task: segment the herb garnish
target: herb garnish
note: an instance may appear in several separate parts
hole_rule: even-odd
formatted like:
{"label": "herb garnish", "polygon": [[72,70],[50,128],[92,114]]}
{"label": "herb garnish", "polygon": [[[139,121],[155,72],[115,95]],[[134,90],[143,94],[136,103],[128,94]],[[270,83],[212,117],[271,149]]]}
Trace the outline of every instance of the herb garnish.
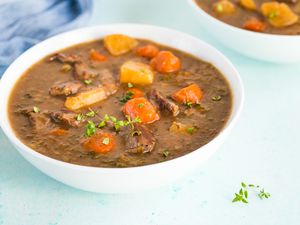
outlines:
{"label": "herb garnish", "polygon": [[86,117],[96,117],[94,116],[98,113],[94,111],[95,110],[89,109],[90,111],[84,115],[88,116]]}
{"label": "herb garnish", "polygon": [[138,105],[137,103],[138,108],[142,108],[144,104],[143,103],[139,103]]}
{"label": "herb garnish", "polygon": [[108,138],[104,138],[102,142],[103,144],[108,145],[110,143],[110,139]]}
{"label": "herb garnish", "polygon": [[132,83],[128,83],[128,88],[132,88],[133,86],[133,84]]}
{"label": "herb garnish", "polygon": [[190,134],[193,134],[195,130],[195,127],[189,127],[185,130]]}
{"label": "herb garnish", "polygon": [[277,16],[278,18],[279,13],[277,11],[274,11],[270,12],[267,16],[270,20],[271,18],[271,20],[276,18]]}
{"label": "herb garnish", "polygon": [[40,108],[39,108],[35,106],[33,108],[33,112],[35,113],[39,113],[40,112]]}
{"label": "herb garnish", "polygon": [[85,135],[89,137],[95,134],[96,132],[96,126],[94,122],[92,121],[88,121],[88,124],[87,122],[86,128]]}
{"label": "herb garnish", "polygon": [[77,115],[76,118],[77,121],[82,121],[84,119],[84,115],[81,113]]}
{"label": "herb garnish", "polygon": [[119,120],[115,117],[114,116],[110,116],[106,114],[103,118],[103,120],[99,123],[98,128],[103,128],[106,124],[106,122],[111,121],[114,125],[115,130],[118,131],[121,129],[119,128],[130,125],[132,126],[132,130],[134,128],[133,123],[140,123],[141,121],[139,117],[134,118],[133,120],[128,116],[126,116],[126,119],[128,120]]}
{"label": "herb garnish", "polygon": [[170,154],[169,149],[165,149],[162,153],[165,158],[167,158],[169,155]]}
{"label": "herb garnish", "polygon": [[186,102],[185,104],[188,108],[192,108],[193,104],[192,102]]}
{"label": "herb garnish", "polygon": [[270,193],[266,192],[265,192],[263,188],[261,190],[259,185],[255,185],[251,184],[247,185],[243,182],[242,181],[241,186],[242,186],[238,193],[235,193],[235,196],[232,202],[239,202],[248,203],[247,198],[248,200],[248,187],[256,189],[256,191],[259,190],[259,194],[257,194],[258,197],[262,199],[266,199],[270,197],[271,196]]}
{"label": "herb garnish", "polygon": [[125,103],[131,99],[133,98],[131,97],[135,94],[133,92],[129,91],[127,91],[124,96],[119,99],[119,100],[121,103]]}
{"label": "herb garnish", "polygon": [[84,83],[87,85],[92,84],[92,80],[90,79],[86,79],[88,80],[84,80]]}
{"label": "herb garnish", "polygon": [[219,101],[223,98],[219,95],[215,96],[213,96],[212,99],[214,101]]}

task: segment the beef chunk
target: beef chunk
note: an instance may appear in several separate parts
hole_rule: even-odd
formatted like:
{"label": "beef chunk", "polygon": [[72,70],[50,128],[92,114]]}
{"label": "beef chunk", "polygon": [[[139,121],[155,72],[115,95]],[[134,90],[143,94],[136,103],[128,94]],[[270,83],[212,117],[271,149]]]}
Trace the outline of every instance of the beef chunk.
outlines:
{"label": "beef chunk", "polygon": [[104,70],[100,71],[99,79],[101,83],[101,84],[105,89],[106,95],[109,96],[117,92],[118,88],[118,86],[116,80],[111,72],[107,69],[102,69]]}
{"label": "beef chunk", "polygon": [[65,95],[66,96],[73,94],[76,94],[83,85],[80,81],[65,81],[67,82],[58,83],[53,85],[49,90],[49,94],[53,96]]}
{"label": "beef chunk", "polygon": [[95,77],[99,75],[99,72],[97,70],[90,68],[87,64],[82,62],[79,62],[74,64],[74,76],[76,79],[83,80],[87,80]]}
{"label": "beef chunk", "polygon": [[146,153],[150,152],[154,149],[156,141],[156,140],[153,134],[149,129],[149,128],[144,125],[139,124],[135,124],[133,131],[132,129],[128,129],[128,131],[125,137],[126,137],[126,149],[128,153]]}
{"label": "beef chunk", "polygon": [[177,116],[179,114],[180,110],[179,111],[179,106],[173,102],[156,89],[152,89],[148,95],[151,101],[157,104],[161,110],[167,110],[173,114],[173,116]]}
{"label": "beef chunk", "polygon": [[61,124],[65,126],[76,127],[78,127],[82,121],[78,121],[76,118],[77,114],[75,113],[64,110],[59,111],[49,112],[49,115],[54,122],[57,123]]}
{"label": "beef chunk", "polygon": [[69,55],[62,53],[56,53],[56,54],[51,57],[50,57],[49,61],[58,61],[62,63],[66,63],[73,64],[81,62],[80,58],[77,55],[73,54],[67,54]]}
{"label": "beef chunk", "polygon": [[28,108],[20,110],[20,114],[21,113],[27,117],[28,117],[29,122],[32,127],[37,131],[42,129],[46,127],[49,124],[50,120],[48,116],[43,113],[39,112],[34,112],[31,108]]}

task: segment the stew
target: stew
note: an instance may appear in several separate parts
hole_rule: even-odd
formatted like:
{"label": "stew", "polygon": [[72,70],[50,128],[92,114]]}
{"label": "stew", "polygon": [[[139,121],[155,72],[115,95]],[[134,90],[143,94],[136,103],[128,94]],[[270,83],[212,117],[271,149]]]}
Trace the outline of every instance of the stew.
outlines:
{"label": "stew", "polygon": [[208,13],[224,22],[237,27],[252,31],[272,34],[291,35],[296,35],[300,34],[300,24],[299,20],[300,10],[300,0],[283,0],[279,1],[263,0],[195,0],[200,7]]}
{"label": "stew", "polygon": [[230,89],[223,75],[212,65],[183,52],[145,40],[139,40],[123,35],[116,34],[107,36],[102,40],[98,40],[69,47],[42,59],[26,71],[16,84],[11,94],[9,105],[9,115],[11,124],[18,137],[27,145],[36,151],[52,158],[75,164],[98,167],[130,167],[151,164],[179,157],[195,150],[209,142],[222,130],[230,115],[232,102]]}

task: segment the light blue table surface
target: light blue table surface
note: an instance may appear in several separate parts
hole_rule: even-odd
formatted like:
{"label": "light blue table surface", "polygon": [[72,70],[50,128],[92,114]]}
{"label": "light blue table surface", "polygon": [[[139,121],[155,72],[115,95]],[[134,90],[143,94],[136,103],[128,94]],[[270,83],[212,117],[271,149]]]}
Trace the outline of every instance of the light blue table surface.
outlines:
{"label": "light blue table surface", "polygon": [[[238,69],[244,82],[246,96],[244,109],[238,124],[217,153],[202,167],[172,185],[144,193],[120,195],[95,194],[73,189],[50,178],[39,171],[22,158],[12,146],[1,131],[0,136],[0,225],[97,225],[220,225],[300,225],[300,93],[300,64],[292,65],[277,65],[253,60],[242,56],[220,46],[205,33],[197,23],[197,18],[185,0],[102,0],[95,2],[94,13],[90,25],[125,22],[155,24],[180,30],[210,42],[222,51]],[[260,184],[273,195],[267,200],[261,200],[253,194],[249,197],[250,204],[231,203],[234,192],[238,191],[242,180],[246,182]]]}

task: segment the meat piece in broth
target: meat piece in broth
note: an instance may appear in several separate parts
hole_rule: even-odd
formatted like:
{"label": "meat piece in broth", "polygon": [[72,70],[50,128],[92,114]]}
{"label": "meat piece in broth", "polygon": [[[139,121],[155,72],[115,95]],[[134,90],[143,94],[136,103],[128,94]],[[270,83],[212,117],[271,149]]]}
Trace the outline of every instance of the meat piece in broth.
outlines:
{"label": "meat piece in broth", "polygon": [[101,83],[101,84],[105,90],[107,96],[109,96],[116,93],[118,89],[118,86],[116,80],[111,72],[107,69],[102,69],[104,70],[100,71],[99,79]]}
{"label": "meat piece in broth", "polygon": [[100,73],[96,70],[92,68],[85,63],[81,62],[79,62],[74,64],[74,77],[77,79],[82,80],[86,80],[94,78],[98,76],[99,74]]}
{"label": "meat piece in broth", "polygon": [[166,110],[172,113],[173,116],[177,116],[179,114],[180,110],[179,111],[179,106],[173,102],[156,89],[152,89],[149,94],[149,96],[150,100],[157,104],[161,110]]}
{"label": "meat piece in broth", "polygon": [[135,124],[133,130],[131,129],[127,129],[126,140],[126,149],[128,153],[146,153],[151,152],[154,148],[156,143],[156,139],[151,131],[147,126],[139,124]]}
{"label": "meat piece in broth", "polygon": [[73,54],[67,54],[69,55],[62,53],[56,53],[56,54],[51,57],[50,57],[49,61],[58,61],[62,63],[66,63],[73,64],[81,62],[80,58],[77,55]]}
{"label": "meat piece in broth", "polygon": [[83,86],[82,82],[78,81],[65,81],[67,82],[58,83],[53,85],[49,90],[49,94],[53,96],[58,96],[62,95],[67,96],[69,95],[78,93],[79,89]]}
{"label": "meat piece in broth", "polygon": [[30,124],[36,131],[38,131],[47,127],[47,126],[50,122],[50,118],[44,113],[40,112],[35,112],[33,109],[28,108],[20,110],[20,114],[21,113],[27,117]]}
{"label": "meat piece in broth", "polygon": [[64,110],[60,110],[62,111],[58,111],[50,112],[49,115],[54,122],[57,123],[61,124],[65,126],[76,127],[78,127],[82,121],[82,120],[80,121],[76,119],[77,114],[75,113]]}

